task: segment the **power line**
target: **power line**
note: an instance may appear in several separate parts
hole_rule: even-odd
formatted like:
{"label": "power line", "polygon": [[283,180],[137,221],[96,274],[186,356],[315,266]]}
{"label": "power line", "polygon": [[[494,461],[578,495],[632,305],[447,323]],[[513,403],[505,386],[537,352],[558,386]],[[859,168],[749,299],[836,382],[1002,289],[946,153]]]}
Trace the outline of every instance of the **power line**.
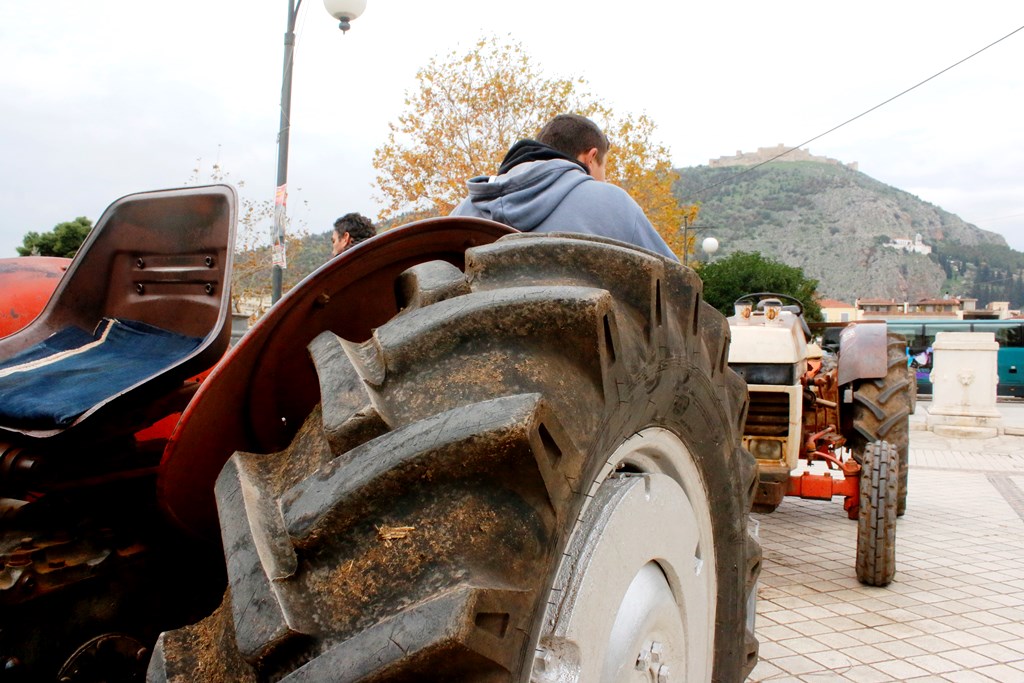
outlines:
{"label": "power line", "polygon": [[1024,29],[1024,25],[1000,38],[964,58],[914,85],[861,113],[808,140],[777,155],[744,170],[717,183],[695,190],[694,195],[699,195],[710,190],[733,181],[745,174],[807,145],[872,112],[906,94],[969,60],[1010,37]]}
{"label": "power line", "polygon": [[1024,217],[1024,213],[1017,213],[1013,214],[987,218],[978,220],[977,223],[981,223],[994,222],[1014,218],[1020,217]]}

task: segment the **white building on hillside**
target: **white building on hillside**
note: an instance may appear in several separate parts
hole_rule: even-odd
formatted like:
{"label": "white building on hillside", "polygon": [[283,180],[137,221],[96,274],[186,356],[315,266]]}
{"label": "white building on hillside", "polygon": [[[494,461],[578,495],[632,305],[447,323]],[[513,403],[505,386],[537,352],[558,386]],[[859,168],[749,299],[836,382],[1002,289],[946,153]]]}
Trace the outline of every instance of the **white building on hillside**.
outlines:
{"label": "white building on hillside", "polygon": [[895,238],[885,246],[897,249],[901,249],[910,252],[926,255],[932,253],[932,247],[923,243],[922,235],[917,233],[914,239],[904,238]]}

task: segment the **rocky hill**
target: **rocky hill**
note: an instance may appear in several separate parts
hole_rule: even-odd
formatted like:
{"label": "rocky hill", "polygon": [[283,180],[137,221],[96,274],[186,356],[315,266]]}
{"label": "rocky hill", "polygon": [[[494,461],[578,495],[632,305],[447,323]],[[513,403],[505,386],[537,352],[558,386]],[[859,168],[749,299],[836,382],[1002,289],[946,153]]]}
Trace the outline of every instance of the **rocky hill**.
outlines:
{"label": "rocky hill", "polygon": [[[972,296],[980,263],[958,262],[949,255],[1005,252],[1016,255],[1009,267],[1024,266],[1024,255],[1010,250],[1002,236],[975,227],[952,214],[913,195],[880,182],[846,165],[814,161],[772,162],[756,168],[740,166],[702,166],[678,170],[681,178],[675,190],[681,201],[702,203],[697,227],[714,226],[700,235],[714,234],[721,246],[716,258],[738,251],[755,251],[786,264],[802,268],[807,275],[818,280],[820,295],[851,302],[857,297],[915,300],[949,294]],[[883,246],[897,239],[913,240],[918,233],[933,254],[912,253]]]}

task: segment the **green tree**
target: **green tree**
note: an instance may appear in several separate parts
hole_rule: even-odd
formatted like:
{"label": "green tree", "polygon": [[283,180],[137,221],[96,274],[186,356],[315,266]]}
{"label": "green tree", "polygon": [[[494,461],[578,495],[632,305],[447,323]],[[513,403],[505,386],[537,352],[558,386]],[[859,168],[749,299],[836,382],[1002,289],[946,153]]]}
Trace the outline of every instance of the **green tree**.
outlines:
{"label": "green tree", "polygon": [[92,228],[92,221],[85,217],[79,217],[72,221],[59,223],[51,231],[43,233],[32,231],[28,232],[23,239],[23,246],[16,248],[19,256],[50,256],[70,258],[74,256]]}
{"label": "green tree", "polygon": [[790,295],[800,300],[803,305],[806,319],[812,322],[822,321],[822,313],[816,297],[817,280],[806,277],[802,269],[777,262],[752,252],[739,252],[705,265],[699,271],[704,283],[704,299],[726,315],[732,315],[734,301],[747,293],[772,292]]}

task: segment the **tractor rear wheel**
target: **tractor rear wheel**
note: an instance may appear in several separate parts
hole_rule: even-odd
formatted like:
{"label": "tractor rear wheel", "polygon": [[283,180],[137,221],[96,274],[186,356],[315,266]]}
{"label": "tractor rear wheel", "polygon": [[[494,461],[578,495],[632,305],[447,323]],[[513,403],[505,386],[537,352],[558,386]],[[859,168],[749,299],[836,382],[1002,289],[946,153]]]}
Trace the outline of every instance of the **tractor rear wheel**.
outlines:
{"label": "tractor rear wheel", "polygon": [[853,415],[854,434],[850,440],[856,459],[860,461],[862,453],[871,442],[882,440],[888,441],[896,448],[900,465],[899,474],[898,516],[902,516],[906,510],[909,463],[909,416],[911,412],[911,384],[906,368],[905,342],[901,336],[890,333],[887,337],[887,374],[883,378],[863,381],[855,388]]}
{"label": "tractor rear wheel", "polygon": [[883,441],[870,443],[863,453],[862,472],[860,482],[860,503],[858,521],[856,571],[858,581],[871,586],[885,586],[891,582],[895,573],[895,547],[898,477],[898,453],[892,444]]}
{"label": "tractor rear wheel", "polygon": [[739,440],[747,396],[744,383],[727,367],[728,328],[723,317],[700,299],[700,281],[689,269],[615,242],[583,237],[514,235],[466,253],[466,272],[437,261],[412,268],[395,285],[405,309],[361,345],[324,332],[309,346],[321,387],[321,401],[284,452],[268,455],[236,453],[219,476],[216,493],[229,574],[229,595],[216,615],[195,626],[163,634],[150,666],[150,680],[353,681],[471,680],[484,681],[618,681],[628,672],[690,680],[741,681],[756,662],[751,596],[760,566],[760,547],[746,530],[757,468]]}

